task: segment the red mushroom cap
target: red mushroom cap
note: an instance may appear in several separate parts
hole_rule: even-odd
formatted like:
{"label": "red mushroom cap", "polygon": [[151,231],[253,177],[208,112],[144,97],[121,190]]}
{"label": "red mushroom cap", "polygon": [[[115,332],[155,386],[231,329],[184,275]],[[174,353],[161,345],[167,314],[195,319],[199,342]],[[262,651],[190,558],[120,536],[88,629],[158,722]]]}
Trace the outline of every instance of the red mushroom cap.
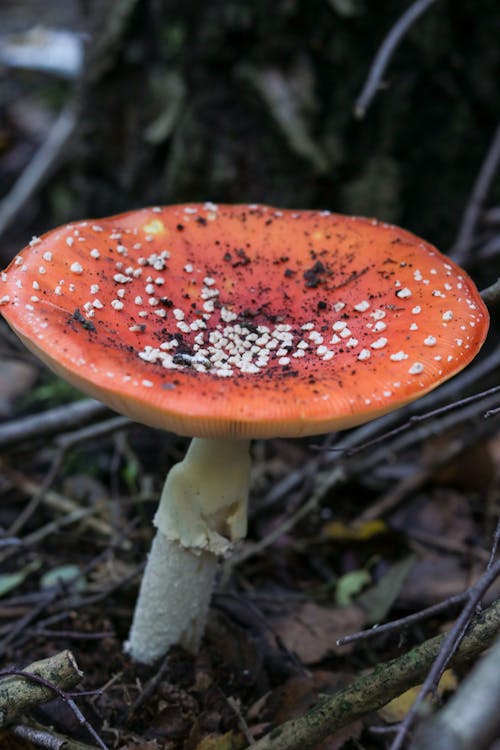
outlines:
{"label": "red mushroom cap", "polygon": [[219,206],[207,203],[138,210],[105,219],[68,224],[33,240],[0,277],[0,305],[5,318],[26,344],[59,374],[89,394],[138,421],[191,436],[220,437],[301,436],[348,427],[382,415],[421,396],[465,367],[475,356],[487,335],[488,313],[474,285],[463,271],[429,244],[399,228],[368,219],[336,215],[328,212],[279,210],[264,206]]}

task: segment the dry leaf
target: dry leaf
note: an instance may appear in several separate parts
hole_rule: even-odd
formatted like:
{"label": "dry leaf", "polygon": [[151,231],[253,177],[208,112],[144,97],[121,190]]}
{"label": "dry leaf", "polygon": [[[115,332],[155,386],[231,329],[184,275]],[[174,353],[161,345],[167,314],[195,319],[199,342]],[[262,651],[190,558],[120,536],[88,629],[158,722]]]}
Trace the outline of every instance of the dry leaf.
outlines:
{"label": "dry leaf", "polygon": [[365,621],[365,615],[363,609],[355,604],[347,607],[329,607],[321,606],[313,602],[308,602],[285,618],[274,620],[272,626],[275,633],[279,636],[286,647],[297,655],[304,664],[312,664],[319,661],[331,652],[346,654],[349,647],[338,647],[336,641],[341,637],[347,634],[361,629]]}
{"label": "dry leaf", "polygon": [[341,521],[333,521],[326,524],[323,530],[326,535],[332,539],[343,541],[365,541],[381,534],[387,533],[389,529],[385,522],[380,519],[376,519],[359,524],[356,526],[352,526]]}
{"label": "dry leaf", "polygon": [[[379,715],[388,723],[397,723],[403,720],[413,705],[421,688],[421,684],[406,691],[388,703],[378,711]],[[452,670],[446,670],[443,674],[439,683],[436,693],[439,698],[445,693],[455,690],[458,682],[456,676]],[[428,697],[427,702],[433,701]]]}

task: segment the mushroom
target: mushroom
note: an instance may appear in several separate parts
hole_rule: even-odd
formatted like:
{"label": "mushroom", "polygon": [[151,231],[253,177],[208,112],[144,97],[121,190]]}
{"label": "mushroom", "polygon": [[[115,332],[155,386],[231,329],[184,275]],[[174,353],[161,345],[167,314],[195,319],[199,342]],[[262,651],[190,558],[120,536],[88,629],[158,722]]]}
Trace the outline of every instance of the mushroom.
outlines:
{"label": "mushroom", "polygon": [[351,427],[375,418],[411,402],[458,372],[474,358],[486,336],[489,314],[468,275],[429,244],[402,229],[373,220],[336,215],[329,212],[279,210],[261,205],[219,206],[207,203],[143,209],[96,221],[79,221],[34,238],[0,277],[0,304],[4,317],[24,343],[64,379],[134,420],[194,438],[184,460],[169,472],[154,521],[158,529],[144,575],[127,648],[134,660],[150,664],[176,642],[195,652],[202,637],[218,559],[245,535],[250,464],[249,441],[253,438],[306,436]]}

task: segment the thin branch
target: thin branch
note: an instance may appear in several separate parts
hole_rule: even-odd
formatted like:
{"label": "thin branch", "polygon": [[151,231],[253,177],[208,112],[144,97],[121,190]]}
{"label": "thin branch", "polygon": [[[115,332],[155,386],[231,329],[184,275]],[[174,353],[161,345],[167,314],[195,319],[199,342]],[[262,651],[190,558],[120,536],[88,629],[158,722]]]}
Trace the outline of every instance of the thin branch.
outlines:
{"label": "thin branch", "polygon": [[358,120],[364,117],[371,102],[381,87],[382,78],[394,52],[404,36],[410,28],[418,19],[436,0],[416,0],[405,12],[394,25],[380,47],[375,57],[363,88],[354,105],[354,115]]}
{"label": "thin branch", "polygon": [[490,747],[490,743],[497,737],[500,730],[500,714],[498,710],[498,698],[500,694],[500,638],[490,652],[483,656],[479,663],[463,682],[457,691],[442,710],[419,729],[410,750],[434,750],[438,746],[445,747],[449,750],[459,750],[465,748],[474,748],[474,750],[485,750]]}
{"label": "thin branch", "polygon": [[83,675],[78,666],[71,651],[65,650],[50,657],[33,663],[22,670],[18,669],[8,669],[0,671],[0,726],[8,725],[30,708],[47,702],[53,699],[55,690],[69,690],[75,687],[81,680]]}
{"label": "thin branch", "polygon": [[337,640],[337,646],[343,646],[355,642],[365,640],[369,640],[379,636],[379,635],[401,630],[409,626],[440,613],[450,608],[455,605],[463,602],[470,595],[468,590],[462,593],[452,596],[443,601],[412,614],[381,625],[375,625],[371,628],[347,635]]}
{"label": "thin branch", "polygon": [[101,403],[93,399],[81,399],[81,400],[53,408],[44,412],[12,420],[0,425],[0,449],[11,448],[17,444],[30,440],[39,439],[84,425],[101,417],[108,412],[108,408]]}
{"label": "thin branch", "polygon": [[9,192],[0,203],[0,236],[2,235],[33,194],[37,191],[53,170],[60,162],[64,151],[76,128],[77,120],[75,103],[71,102],[63,108],[52,126],[46,140],[41,146]]}
{"label": "thin branch", "polygon": [[[369,712],[378,709],[407,689],[419,683],[423,678],[448,637],[441,634],[421,644],[402,656],[380,665],[371,672],[356,679],[345,688],[319,701],[317,705],[300,717],[286,722],[273,730],[255,743],[250,750],[306,750],[313,747],[324,738]],[[500,613],[500,599],[474,619],[452,660],[453,665],[465,664],[489,647],[498,633]]]}
{"label": "thin branch", "polygon": [[454,245],[449,255],[458,263],[463,263],[471,248],[476,227],[485,201],[500,164],[500,123],[497,128],[472,190]]}
{"label": "thin branch", "polygon": [[[389,750],[401,750],[409,729],[417,718],[424,699],[437,685],[441,676],[453,657],[460,645],[478,604],[487,590],[500,574],[500,560],[487,570],[470,590],[467,603],[452,628],[445,637],[438,654],[428,673],[415,701],[402,722]],[[500,623],[497,619],[497,632]]]}

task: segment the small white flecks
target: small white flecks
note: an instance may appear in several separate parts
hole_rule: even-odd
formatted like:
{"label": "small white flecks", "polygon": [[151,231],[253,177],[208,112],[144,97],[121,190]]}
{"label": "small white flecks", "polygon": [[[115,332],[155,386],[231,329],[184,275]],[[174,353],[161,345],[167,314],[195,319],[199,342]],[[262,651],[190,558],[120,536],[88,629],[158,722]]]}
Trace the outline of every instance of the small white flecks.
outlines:
{"label": "small white flecks", "polygon": [[308,331],[306,330],[311,330],[314,328],[314,324],[312,323],[306,323],[301,326],[301,330]]}
{"label": "small white flecks", "polygon": [[345,339],[346,338],[352,335],[350,329],[346,327],[341,331],[340,332],[340,337]]}
{"label": "small white flecks", "polygon": [[420,314],[421,310],[421,306],[414,306],[416,307],[412,308],[412,314]]}
{"label": "small white flecks", "polygon": [[183,209],[186,214],[196,214],[197,212],[197,208],[187,206]]}
{"label": "small white flecks", "polygon": [[338,313],[339,312],[346,307],[346,303],[342,302],[338,302],[333,305],[333,307],[334,311]]}
{"label": "small white flecks", "polygon": [[407,354],[403,351],[397,351],[399,352],[390,355],[390,360],[393,361],[397,362],[398,361],[402,361],[408,359],[408,354]]}
{"label": "small white flecks", "polygon": [[145,287],[145,292],[149,295],[153,295],[155,292],[155,288],[154,284],[151,283],[147,283]]}
{"label": "small white flecks", "polygon": [[396,292],[396,296],[399,298],[403,299],[408,298],[412,296],[411,290],[405,287],[405,288],[400,289]]}
{"label": "small white flecks", "polygon": [[30,304],[26,304],[25,307],[25,309],[29,311],[33,311],[34,309],[34,307]]}
{"label": "small white flecks", "polygon": [[416,281],[421,281],[423,277],[422,276],[421,271],[417,269],[416,271],[415,269],[413,276]]}
{"label": "small white flecks", "polygon": [[377,321],[382,319],[386,317],[386,312],[381,309],[377,309],[370,313],[370,315],[373,319]]}
{"label": "small white flecks", "polygon": [[205,285],[209,287],[215,285],[216,281],[211,277],[206,277],[202,280]]}
{"label": "small white flecks", "polygon": [[430,273],[433,275],[437,275],[438,271],[434,268],[431,268],[433,269],[430,269]]}
{"label": "small white flecks", "polygon": [[154,311],[154,315],[155,313],[158,317],[165,318],[166,316],[166,311],[163,309],[158,309]]}
{"label": "small white flecks", "polygon": [[83,273],[83,268],[81,264],[77,262],[73,262],[70,267],[70,271],[75,274],[79,275]]}
{"label": "small white flecks", "polygon": [[90,252],[90,256],[95,259],[98,259],[100,256],[100,252],[97,248],[93,248]]}
{"label": "small white flecks", "polygon": [[90,293],[93,294],[97,294],[97,293],[99,290],[99,285],[97,284],[92,284],[90,287]]}
{"label": "small white flecks", "polygon": [[435,290],[432,292],[432,296],[441,298],[445,299],[446,297],[446,295],[442,292],[439,290]]}
{"label": "small white flecks", "polygon": [[327,346],[325,345],[321,345],[316,349],[316,353],[320,356],[323,356],[328,351],[329,351]]}
{"label": "small white flecks", "polygon": [[179,308],[175,308],[173,311],[173,314],[176,320],[179,321],[184,320],[185,316],[184,312],[180,309]]}
{"label": "small white flecks", "polygon": [[358,339],[352,337],[348,339],[346,343],[346,347],[351,348],[355,347],[359,344]]}
{"label": "small white flecks", "polygon": [[62,289],[60,285],[57,285],[54,290],[55,294],[59,296],[62,295]]}
{"label": "small white flecks", "polygon": [[111,304],[112,308],[118,311],[123,309],[124,308],[124,304],[121,300],[117,299],[111,300]]}
{"label": "small white flecks", "polygon": [[52,254],[50,251],[46,251],[42,256],[44,260],[48,262],[52,261]]}
{"label": "small white flecks", "polygon": [[122,288],[117,290],[117,296],[122,299],[124,298],[125,294],[125,289]]}
{"label": "small white flecks", "polygon": [[72,237],[67,237],[66,239],[66,243],[70,248],[74,243],[74,238]]}
{"label": "small white flecks", "polygon": [[102,232],[103,230],[103,228],[101,226],[97,225],[92,225],[92,230],[96,232]]}
{"label": "small white flecks", "polygon": [[152,381],[144,379],[144,380],[141,381],[143,386],[148,388],[152,388],[154,384],[153,383]]}
{"label": "small white flecks", "polygon": [[309,345],[306,341],[302,340],[300,341],[299,341],[297,345],[297,349],[301,350],[302,349],[306,349],[310,346]]}
{"label": "small white flecks", "polygon": [[443,313],[442,318],[445,321],[451,321],[453,318],[453,312],[450,310],[448,310]]}
{"label": "small white flecks", "polygon": [[158,285],[163,285],[165,282],[164,278],[160,276],[155,279],[155,284]]}
{"label": "small white flecks", "polygon": [[222,306],[220,314],[223,321],[228,323],[233,321],[238,318],[237,314],[229,310],[226,307]]}
{"label": "small white flecks", "polygon": [[388,398],[392,396],[392,391],[386,390],[387,391],[383,391],[383,396],[387,398]]}
{"label": "small white flecks", "polygon": [[290,359],[287,357],[281,357],[278,359],[278,363],[283,366],[286,365],[287,365],[290,363]]}
{"label": "small white flecks", "polygon": [[388,342],[387,338],[383,337],[381,337],[371,344],[371,348],[376,349],[380,349],[386,346]]}
{"label": "small white flecks", "polygon": [[358,360],[363,361],[364,361],[370,358],[371,354],[369,350],[367,349],[363,349],[359,352],[358,356]]}
{"label": "small white flecks", "polygon": [[2,282],[7,282],[7,278],[8,278],[6,273],[4,272],[3,271],[0,275],[0,278]]}
{"label": "small white flecks", "polygon": [[118,244],[116,249],[118,253],[119,254],[127,256],[127,251],[126,247],[120,244]]}
{"label": "small white flecks", "polygon": [[104,306],[102,302],[97,298],[93,300],[92,304],[94,308],[99,309],[103,309]]}
{"label": "small white flecks", "polygon": [[5,295],[1,297],[0,298],[0,305],[4,305],[8,303],[9,303],[10,299],[9,295]]}
{"label": "small white flecks", "polygon": [[34,290],[38,290],[40,289],[40,285],[39,285],[38,281],[34,280],[32,284],[32,286]]}
{"label": "small white flecks", "polygon": [[33,247],[41,242],[41,240],[37,235],[33,236],[30,242],[29,241],[29,246]]}
{"label": "small white flecks", "polygon": [[136,296],[134,300],[134,303],[139,306],[143,304],[143,298],[140,296]]}
{"label": "small white flecks", "polygon": [[31,302],[35,303],[39,301],[39,297],[35,295],[32,295],[30,299]]}
{"label": "small white flecks", "polygon": [[118,273],[113,276],[113,280],[117,283],[124,284],[132,281],[132,278],[122,273]]}
{"label": "small white flecks", "polygon": [[192,273],[193,271],[193,265],[191,264],[186,264],[184,267],[184,271],[188,273]]}
{"label": "small white flecks", "polygon": [[364,312],[369,309],[370,305],[370,303],[366,300],[364,300],[359,303],[354,305],[354,309],[359,312]]}
{"label": "small white flecks", "polygon": [[337,321],[332,325],[332,329],[337,332],[341,331],[347,327],[347,323],[344,321]]}
{"label": "small white flecks", "polygon": [[336,334],[334,334],[331,339],[330,342],[332,344],[336,344],[340,342],[341,342],[341,338]]}
{"label": "small white flecks", "polygon": [[457,346],[462,346],[463,344],[463,340],[459,338],[455,340],[457,341],[456,342]]}
{"label": "small white flecks", "polygon": [[18,255],[15,259],[14,261],[14,265],[17,266],[22,265],[23,261],[24,263],[22,256]]}
{"label": "small white flecks", "polygon": [[436,337],[430,335],[425,338],[423,343],[427,346],[435,346],[437,342],[437,341]]}
{"label": "small white flecks", "polygon": [[334,355],[334,352],[330,350],[329,350],[323,355],[322,360],[324,361],[328,361],[332,359]]}
{"label": "small white flecks", "polygon": [[148,315],[147,311],[143,311],[145,310],[138,312],[138,316],[142,318],[146,318]]}
{"label": "small white flecks", "polygon": [[416,323],[412,323],[409,328],[410,331],[414,331],[418,330],[418,325]]}
{"label": "small white flecks", "polygon": [[39,266],[39,270],[38,268],[39,273],[43,275],[44,274],[46,273],[46,268],[43,266]]}
{"label": "small white flecks", "polygon": [[158,301],[155,297],[151,297],[148,299],[148,303],[150,306],[154,306],[158,305]]}
{"label": "small white flecks", "polygon": [[309,339],[314,343],[319,345],[319,344],[323,343],[323,336],[317,331],[312,331],[309,335]]}
{"label": "small white flecks", "polygon": [[385,323],[382,321],[377,321],[373,327],[373,329],[375,332],[379,332],[384,331],[387,327],[386,323]]}
{"label": "small white flecks", "polygon": [[416,362],[411,365],[411,366],[408,371],[410,375],[417,375],[422,373],[424,369],[424,365],[420,362]]}
{"label": "small white flecks", "polygon": [[203,208],[208,211],[215,212],[217,212],[218,208],[218,205],[210,201],[206,201],[204,204]]}

